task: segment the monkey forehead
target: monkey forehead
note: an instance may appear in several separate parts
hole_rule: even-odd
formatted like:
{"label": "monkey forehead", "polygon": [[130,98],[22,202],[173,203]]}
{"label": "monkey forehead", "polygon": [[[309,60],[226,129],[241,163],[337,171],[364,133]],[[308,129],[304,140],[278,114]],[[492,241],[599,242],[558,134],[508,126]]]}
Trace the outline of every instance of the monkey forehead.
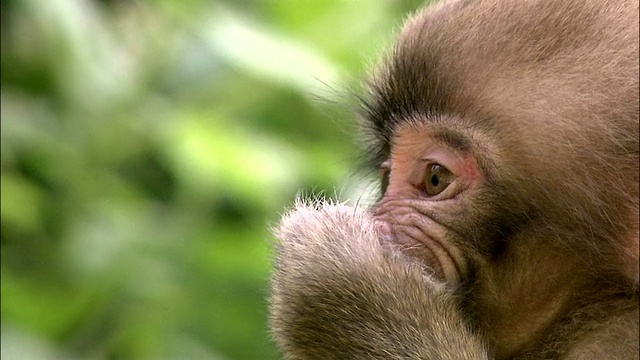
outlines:
{"label": "monkey forehead", "polygon": [[[619,154],[638,153],[638,3],[621,0],[608,1],[590,0],[573,2],[541,0],[516,1],[478,0],[474,1],[448,1],[417,13],[404,26],[396,46],[385,63],[378,68],[369,84],[369,95],[363,102],[365,125],[374,131],[376,161],[388,157],[394,130],[398,125],[417,118],[432,124],[470,130],[466,133],[478,136],[490,135],[489,145],[509,153],[514,162],[525,164],[545,159],[544,164],[558,164],[558,171],[576,166],[600,166],[622,160],[603,157],[599,160],[590,154],[602,152]],[[604,163],[588,165],[583,158]]]}
{"label": "monkey forehead", "polygon": [[[565,112],[580,109],[585,113],[616,107],[621,101],[628,103],[637,91],[637,33],[621,27],[637,26],[637,4],[622,0],[610,2],[591,0],[576,2],[538,0],[519,1],[479,0],[475,1],[447,1],[419,12],[406,23],[401,32],[399,40],[390,57],[375,73],[371,88],[372,97],[367,105],[376,127],[385,131],[387,122],[400,122],[412,113],[429,114],[452,113],[480,117],[483,111],[486,118],[492,118],[497,113],[519,109],[534,112],[539,109],[567,118],[579,118]],[[528,122],[536,116],[511,116]],[[622,51],[623,56],[608,56]],[[585,101],[585,96],[590,96],[590,102]]]}
{"label": "monkey forehead", "polygon": [[[591,58],[606,55],[610,58],[615,54],[612,50],[626,49],[633,59],[637,59],[638,44],[630,35],[638,39],[637,31],[629,30],[629,25],[637,29],[638,3],[624,0],[586,0],[582,1],[548,0],[509,1],[501,0],[456,0],[442,2],[422,10],[408,20],[400,33],[395,60],[402,59],[396,66],[415,70],[421,67],[436,67],[446,73],[449,68],[468,76],[476,75],[480,77],[488,74],[493,78],[500,74],[495,70],[505,71],[507,75],[517,76],[525,70],[550,73],[573,71],[577,73],[592,72],[590,68],[574,61],[584,57]],[[559,62],[570,66],[557,71]]]}

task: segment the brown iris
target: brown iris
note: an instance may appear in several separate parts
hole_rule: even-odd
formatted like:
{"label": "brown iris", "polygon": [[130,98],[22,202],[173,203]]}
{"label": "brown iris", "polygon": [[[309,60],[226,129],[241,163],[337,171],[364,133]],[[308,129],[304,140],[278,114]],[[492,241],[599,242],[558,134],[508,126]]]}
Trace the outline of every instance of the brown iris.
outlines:
{"label": "brown iris", "polygon": [[455,177],[448,169],[441,165],[437,164],[430,164],[427,169],[424,180],[424,185],[425,193],[429,196],[434,196],[439,194],[445,190],[453,181]]}

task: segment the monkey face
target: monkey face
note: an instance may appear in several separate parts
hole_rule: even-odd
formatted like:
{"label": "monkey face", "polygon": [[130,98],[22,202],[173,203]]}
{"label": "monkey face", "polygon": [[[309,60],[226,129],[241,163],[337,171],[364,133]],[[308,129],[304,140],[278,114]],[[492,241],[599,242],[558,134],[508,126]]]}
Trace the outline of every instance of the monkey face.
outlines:
{"label": "monkey face", "polygon": [[[476,2],[448,2],[418,14],[403,27],[397,45],[367,82],[362,114],[365,129],[373,136],[370,162],[379,168],[382,180],[382,198],[373,210],[387,241],[400,246],[408,254],[421,258],[438,278],[456,282],[494,265],[496,271],[513,257],[524,258],[536,248],[571,249],[584,264],[609,261],[597,258],[613,243],[636,243],[637,231],[637,207],[638,122],[637,117],[637,55],[607,58],[607,67],[599,65],[611,46],[629,50],[630,43],[615,29],[608,10],[597,15],[584,3],[480,1]],[[546,11],[553,14],[538,21],[526,15],[513,27],[514,11],[532,15]],[[624,263],[637,264],[637,251],[614,250]],[[594,24],[602,27],[610,37],[593,42]],[[477,21],[478,11],[494,16],[490,20]],[[566,14],[582,13],[579,21]],[[585,244],[598,250],[583,252]],[[630,277],[637,279],[637,271],[633,270]]]}

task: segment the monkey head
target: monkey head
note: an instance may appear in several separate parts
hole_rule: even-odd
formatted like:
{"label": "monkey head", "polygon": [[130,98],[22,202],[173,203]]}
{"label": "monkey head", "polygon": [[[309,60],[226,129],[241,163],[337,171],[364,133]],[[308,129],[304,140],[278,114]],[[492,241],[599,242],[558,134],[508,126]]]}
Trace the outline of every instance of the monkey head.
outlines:
{"label": "monkey head", "polygon": [[369,165],[380,174],[381,198],[370,210],[322,202],[297,204],[274,230],[276,239],[271,301],[271,329],[285,357],[294,359],[490,359],[533,359],[638,358],[639,200],[639,114],[638,3],[621,0],[534,0],[528,1],[448,0],[415,13],[402,28],[397,44],[367,82],[361,115],[369,142]]}

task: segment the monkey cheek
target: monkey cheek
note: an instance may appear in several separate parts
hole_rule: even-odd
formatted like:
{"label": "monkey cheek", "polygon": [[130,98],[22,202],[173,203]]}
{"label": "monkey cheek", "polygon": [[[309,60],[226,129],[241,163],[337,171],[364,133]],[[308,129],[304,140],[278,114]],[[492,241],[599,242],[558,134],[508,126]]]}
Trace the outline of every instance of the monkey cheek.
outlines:
{"label": "monkey cheek", "polygon": [[456,284],[460,282],[461,276],[458,270],[456,263],[446,248],[439,242],[432,238],[427,236],[422,236],[418,240],[416,236],[402,231],[395,231],[387,221],[376,219],[375,224],[381,245],[389,251],[399,250],[405,255],[420,262],[427,273],[440,281],[452,284]]}
{"label": "monkey cheek", "polygon": [[421,261],[425,269],[430,275],[443,282],[451,284],[458,284],[460,281],[460,275],[455,262],[441,243],[429,237],[422,238],[418,241],[410,237],[399,235],[396,242],[401,244],[401,249],[404,253]]}

